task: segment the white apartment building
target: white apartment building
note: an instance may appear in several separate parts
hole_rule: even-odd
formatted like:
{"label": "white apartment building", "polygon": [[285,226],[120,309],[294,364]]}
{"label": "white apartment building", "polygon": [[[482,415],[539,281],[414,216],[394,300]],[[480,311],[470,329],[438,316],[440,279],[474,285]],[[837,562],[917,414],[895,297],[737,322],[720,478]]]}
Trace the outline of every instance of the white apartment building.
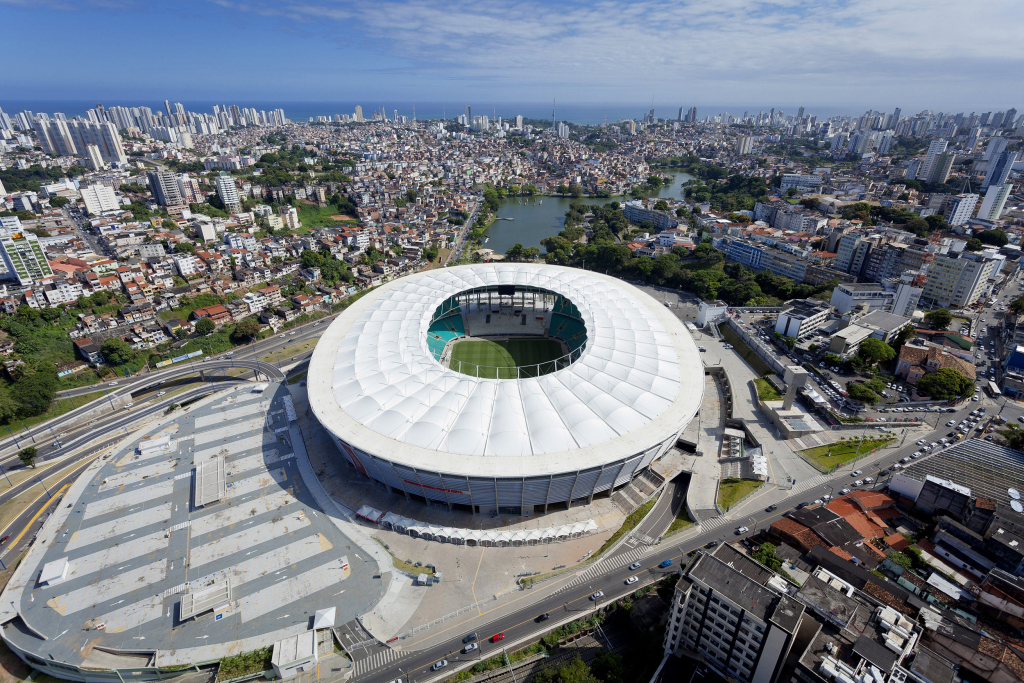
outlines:
{"label": "white apartment building", "polygon": [[740,155],[748,155],[753,152],[754,136],[741,136],[737,138],[736,145],[736,152]]}
{"label": "white apartment building", "polygon": [[923,180],[928,181],[933,174],[937,158],[945,152],[948,142],[943,139],[933,139],[930,143],[924,159],[917,170],[916,177]]}
{"label": "white apartment building", "polygon": [[285,227],[289,230],[298,230],[301,226],[298,216],[298,212],[294,207],[285,205],[280,207],[279,210],[280,216]]}
{"label": "white apartment building", "polygon": [[774,330],[783,336],[799,339],[806,337],[824,325],[829,317],[831,307],[819,301],[809,300],[792,300],[785,304],[787,308],[780,313]]}
{"label": "white apartment building", "polygon": [[862,305],[867,305],[867,312],[879,310],[889,312],[892,307],[895,293],[886,289],[883,285],[876,283],[840,283],[833,291],[830,303],[839,314],[846,314]]}
{"label": "white apartment building", "polygon": [[677,218],[672,214],[666,211],[659,211],[652,208],[646,208],[641,200],[631,200],[622,204],[623,215],[632,223],[639,224],[645,221],[649,221],[653,224],[656,231],[660,231],[676,227],[679,223]]}
{"label": "white apartment building", "polygon": [[685,575],[679,579],[674,593],[664,644],[666,652],[696,656],[727,679],[747,683],[771,683],[776,680],[789,653],[804,612],[804,605],[786,594],[786,582],[770,570],[742,554],[726,543],[717,547],[712,554],[698,553]]}
{"label": "white apartment building", "polygon": [[38,237],[32,233],[15,231],[7,232],[8,226],[20,228],[20,221],[15,216],[13,222],[8,217],[3,219],[4,233],[0,235],[0,252],[7,270],[7,275],[17,280],[20,285],[25,286],[33,284],[53,275],[52,270],[40,245]]}
{"label": "white apartment building", "polygon": [[947,221],[951,226],[962,225],[970,220],[979,198],[979,194],[969,193],[957,195],[952,201],[948,210]]}
{"label": "white apartment building", "polygon": [[80,190],[81,197],[85,205],[86,212],[95,216],[99,216],[106,212],[120,210],[121,206],[113,189],[106,185],[93,185]]}
{"label": "white apartment building", "polygon": [[202,262],[196,256],[189,254],[176,254],[173,258],[177,270],[181,277],[186,278],[202,271]]}
{"label": "white apartment building", "polygon": [[1011,183],[996,185],[990,185],[986,192],[977,215],[978,219],[989,221],[997,221],[1001,216],[1011,192],[1013,185]]}
{"label": "white apartment building", "polygon": [[968,306],[978,300],[989,289],[989,281],[995,273],[1000,261],[982,256],[971,254],[962,254],[958,259],[943,255],[938,255],[928,269],[928,277],[921,297],[941,307],[960,308]]}
{"label": "white apartment building", "polygon": [[258,248],[258,243],[256,239],[253,235],[246,233],[225,232],[224,237],[224,242],[230,247],[236,249],[243,249],[250,252],[255,252]]}
{"label": "white apartment building", "polygon": [[813,191],[821,186],[823,178],[821,174],[783,174],[780,187],[781,192],[785,193],[790,188],[795,188],[802,193],[806,191]]}
{"label": "white apartment building", "polygon": [[240,213],[242,208],[235,182],[232,177],[222,174],[216,178],[216,190],[228,213],[233,214]]}
{"label": "white apartment building", "polygon": [[263,294],[258,291],[246,293],[243,298],[243,302],[248,306],[250,313],[258,313],[269,305],[269,299]]}

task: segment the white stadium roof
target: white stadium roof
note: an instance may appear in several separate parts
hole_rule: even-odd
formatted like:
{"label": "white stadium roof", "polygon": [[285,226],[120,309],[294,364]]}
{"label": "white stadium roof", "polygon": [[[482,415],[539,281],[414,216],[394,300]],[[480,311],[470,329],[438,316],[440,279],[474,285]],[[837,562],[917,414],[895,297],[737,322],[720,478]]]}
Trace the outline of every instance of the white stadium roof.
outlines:
{"label": "white stadium roof", "polygon": [[[312,356],[308,378],[310,402],[319,420],[340,439],[375,455],[414,466],[492,476],[532,474],[561,471],[569,467],[588,467],[643,449],[679,433],[700,407],[704,384],[702,364],[695,344],[680,320],[657,301],[623,281],[592,272],[540,264],[481,264],[433,270],[394,280],[358,300],[325,331]],[[489,285],[515,285],[541,288],[563,295],[577,306],[587,330],[587,344],[580,357],[567,368],[539,377],[500,380],[470,377],[440,366],[427,347],[427,330],[436,307],[454,294]]]}

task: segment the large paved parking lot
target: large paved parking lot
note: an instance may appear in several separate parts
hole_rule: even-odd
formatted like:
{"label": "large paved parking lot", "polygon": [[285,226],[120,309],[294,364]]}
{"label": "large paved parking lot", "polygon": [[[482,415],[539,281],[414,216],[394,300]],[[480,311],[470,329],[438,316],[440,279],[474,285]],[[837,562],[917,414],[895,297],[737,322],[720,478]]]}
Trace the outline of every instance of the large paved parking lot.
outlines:
{"label": "large paved parking lot", "polygon": [[[9,640],[30,653],[79,666],[139,666],[138,657],[123,661],[106,649],[158,652],[154,664],[171,665],[205,661],[271,644],[284,635],[308,630],[315,610],[336,606],[338,625],[352,619],[378,600],[384,590],[377,566],[320,509],[302,479],[293,439],[298,433],[287,389],[275,384],[261,384],[220,393],[149,428],[144,441],[138,435],[99,459],[69,491],[25,562],[28,567],[10,583],[3,600],[21,613],[4,632]],[[65,578],[46,586],[38,580],[44,567],[60,569],[66,559]],[[188,594],[202,604],[198,616],[183,619],[181,610]],[[215,501],[198,507],[192,492],[214,495]]]}

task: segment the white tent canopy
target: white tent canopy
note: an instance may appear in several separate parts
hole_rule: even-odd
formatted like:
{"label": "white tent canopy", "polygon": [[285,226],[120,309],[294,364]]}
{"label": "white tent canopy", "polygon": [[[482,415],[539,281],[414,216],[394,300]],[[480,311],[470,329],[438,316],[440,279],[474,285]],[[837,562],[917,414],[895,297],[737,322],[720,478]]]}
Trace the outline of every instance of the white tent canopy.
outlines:
{"label": "white tent canopy", "polygon": [[315,612],[313,627],[315,629],[329,628],[335,626],[336,611],[336,607],[329,607],[331,608],[320,609]]}
{"label": "white tent canopy", "polygon": [[416,537],[457,544],[488,546],[509,546],[532,545],[570,540],[598,532],[598,526],[592,519],[562,526],[537,529],[507,531],[497,530],[480,530],[437,526],[389,512],[381,517],[379,523],[386,528]]}

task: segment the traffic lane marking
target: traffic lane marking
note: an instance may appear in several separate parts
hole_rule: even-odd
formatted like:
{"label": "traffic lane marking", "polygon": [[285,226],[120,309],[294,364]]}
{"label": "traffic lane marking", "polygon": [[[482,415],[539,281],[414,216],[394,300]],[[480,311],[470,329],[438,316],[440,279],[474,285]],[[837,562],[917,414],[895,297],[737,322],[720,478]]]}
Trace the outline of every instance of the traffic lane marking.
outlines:
{"label": "traffic lane marking", "polygon": [[[22,530],[8,547],[10,548],[14,548],[43,511],[49,506],[49,503],[58,498],[70,485],[70,483],[63,486],[36,512]],[[41,496],[35,499],[28,507],[38,501]]]}

